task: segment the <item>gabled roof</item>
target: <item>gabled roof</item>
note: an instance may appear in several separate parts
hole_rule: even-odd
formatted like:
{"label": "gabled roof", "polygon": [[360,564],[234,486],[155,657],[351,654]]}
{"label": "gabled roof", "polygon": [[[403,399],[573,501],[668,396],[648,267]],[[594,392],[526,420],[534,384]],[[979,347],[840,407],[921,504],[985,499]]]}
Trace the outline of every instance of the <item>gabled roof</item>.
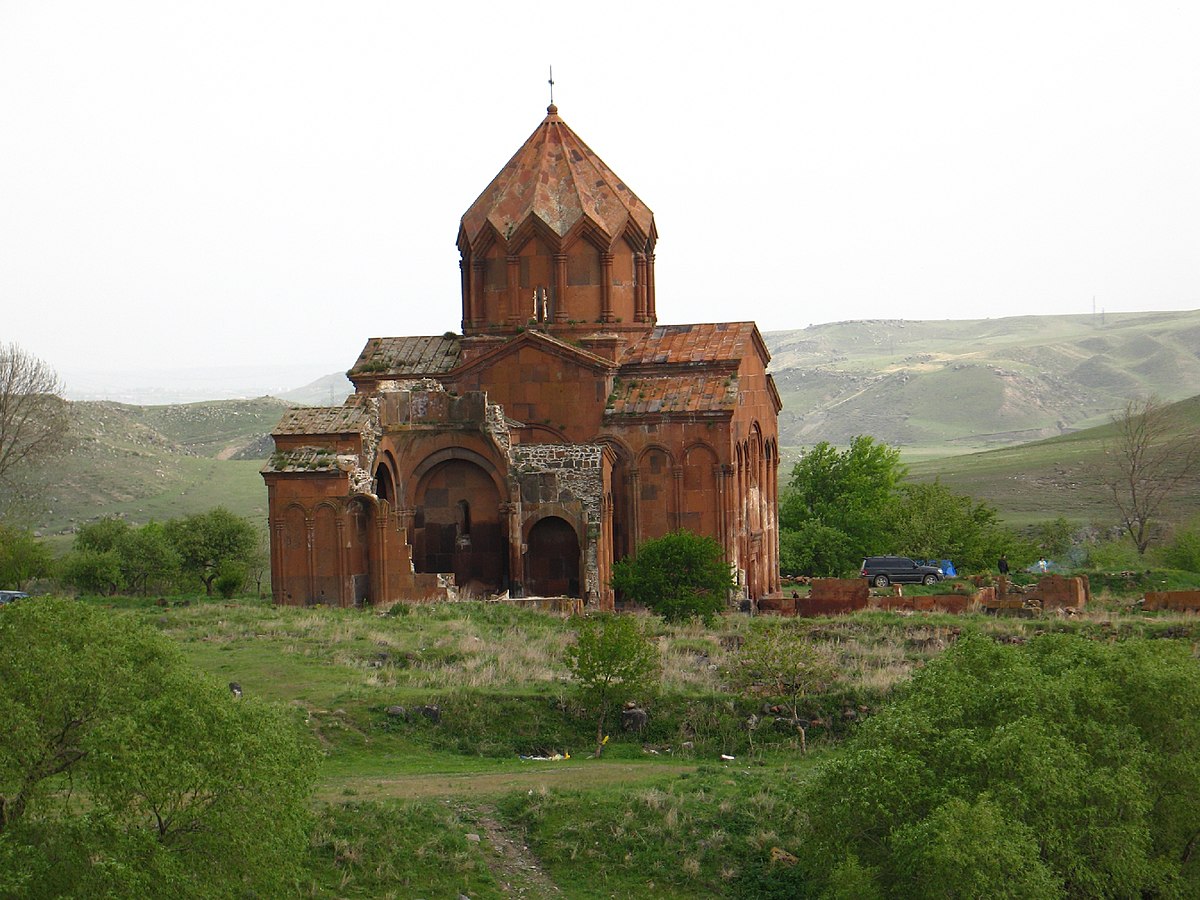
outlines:
{"label": "gabled roof", "polygon": [[457,378],[482,368],[488,368],[499,360],[531,344],[550,354],[586,367],[598,370],[611,370],[615,365],[607,359],[575,345],[537,330],[531,330],[524,332],[466,363],[452,374]]}
{"label": "gabled roof", "polygon": [[759,352],[765,366],[770,357],[754,322],[730,322],[657,326],[627,348],[620,361],[622,367],[662,365],[693,365],[709,363],[730,363],[739,361],[752,351]]}
{"label": "gabled roof", "polygon": [[731,411],[736,407],[738,385],[736,377],[723,374],[689,374],[663,377],[643,377],[618,380],[614,387],[614,393],[605,412],[606,418],[616,416],[691,413],[721,413]]}
{"label": "gabled roof", "polygon": [[359,357],[347,374],[352,378],[356,376],[398,377],[424,377],[440,374],[450,370],[457,364],[459,357],[459,338],[455,336],[408,336],[404,337],[377,337],[369,339]]}
{"label": "gabled roof", "polygon": [[559,237],[564,237],[585,217],[612,240],[621,234],[629,222],[644,239],[653,234],[653,214],[557,114],[557,107],[551,104],[544,120],[462,217],[460,236],[474,247],[489,224],[505,239],[533,215]]}
{"label": "gabled roof", "polygon": [[275,435],[291,435],[300,434],[323,435],[355,433],[361,432],[367,421],[367,412],[359,406],[343,406],[341,407],[301,407],[287,410],[271,433]]}

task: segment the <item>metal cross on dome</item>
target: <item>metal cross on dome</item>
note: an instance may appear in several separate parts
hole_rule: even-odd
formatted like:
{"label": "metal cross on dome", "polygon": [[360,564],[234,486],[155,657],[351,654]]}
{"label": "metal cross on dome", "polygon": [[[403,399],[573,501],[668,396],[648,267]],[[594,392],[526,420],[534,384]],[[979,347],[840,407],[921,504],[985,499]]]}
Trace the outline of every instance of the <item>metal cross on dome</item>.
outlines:
{"label": "metal cross on dome", "polygon": [[550,87],[550,104],[553,105],[554,103],[553,93],[554,83],[552,65],[549,68],[549,73],[550,77],[548,82]]}

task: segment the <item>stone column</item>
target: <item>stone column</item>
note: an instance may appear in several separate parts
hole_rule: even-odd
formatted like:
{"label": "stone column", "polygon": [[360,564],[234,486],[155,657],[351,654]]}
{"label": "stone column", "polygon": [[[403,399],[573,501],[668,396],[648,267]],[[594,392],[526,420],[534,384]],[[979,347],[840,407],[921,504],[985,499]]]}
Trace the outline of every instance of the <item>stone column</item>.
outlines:
{"label": "stone column", "polygon": [[635,321],[642,322],[647,320],[647,262],[645,253],[637,252],[635,256]]}
{"label": "stone column", "polygon": [[602,293],[601,297],[602,303],[601,320],[606,323],[613,322],[615,318],[612,308],[612,283],[613,253],[604,251],[601,255],[601,265]]}
{"label": "stone column", "polygon": [[637,467],[631,465],[628,472],[629,486],[629,505],[630,521],[628,525],[628,532],[631,539],[630,556],[636,557],[638,547],[641,542],[640,511],[640,475]]}
{"label": "stone column", "polygon": [[460,272],[461,292],[463,303],[463,310],[461,326],[464,333],[471,327],[474,321],[473,303],[474,299],[471,286],[471,278],[472,270],[466,258],[460,258]]}
{"label": "stone column", "polygon": [[314,597],[315,591],[315,561],[314,557],[315,531],[315,523],[312,511],[305,510],[306,562],[306,596],[303,603],[307,606]]}
{"label": "stone column", "polygon": [[655,278],[654,275],[654,264],[655,254],[649,253],[647,259],[647,320],[651,322],[656,322]]}
{"label": "stone column", "polygon": [[372,578],[372,591],[369,600],[374,605],[391,599],[388,595],[388,581],[387,540],[386,530],[389,518],[388,505],[385,501],[375,509],[375,536],[372,558],[367,561]]}
{"label": "stone column", "polygon": [[684,473],[682,465],[672,465],[673,504],[673,512],[670,518],[672,530],[678,530],[682,528],[683,516],[683,479]]}
{"label": "stone column", "polygon": [[282,566],[284,535],[284,524],[282,520],[270,520],[269,525],[271,544],[270,548],[271,560],[271,574],[273,602],[278,605],[284,603],[284,574]]}
{"label": "stone column", "polygon": [[519,267],[520,261],[520,256],[510,254],[506,257],[507,271],[508,321],[510,325],[518,325],[525,320],[521,314],[519,293],[520,289],[519,281],[520,271]]}
{"label": "stone column", "polygon": [[348,575],[347,551],[348,549],[345,537],[345,522],[346,510],[342,511],[335,519],[335,526],[337,546],[338,604],[341,608],[353,604],[352,589]]}
{"label": "stone column", "polygon": [[470,301],[472,320],[472,325],[478,327],[486,324],[486,312],[483,299],[483,287],[485,280],[486,259],[477,259],[472,261],[470,283]]}
{"label": "stone column", "polygon": [[553,288],[554,292],[553,303],[553,317],[555,322],[566,323],[569,318],[567,304],[567,291],[568,287],[567,262],[568,258],[566,253],[556,253],[553,255],[554,271]]}
{"label": "stone column", "polygon": [[520,519],[521,507],[519,502],[501,502],[499,506],[499,514],[507,525],[507,539],[509,554],[509,585],[510,595],[516,597],[522,595],[524,590],[523,582],[524,578],[523,564],[524,560],[524,551]]}

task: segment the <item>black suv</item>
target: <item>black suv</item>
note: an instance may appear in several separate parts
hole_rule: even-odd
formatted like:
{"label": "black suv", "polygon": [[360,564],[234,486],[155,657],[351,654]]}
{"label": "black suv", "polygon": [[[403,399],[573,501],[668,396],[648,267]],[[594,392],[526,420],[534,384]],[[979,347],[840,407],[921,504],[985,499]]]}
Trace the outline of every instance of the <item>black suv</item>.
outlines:
{"label": "black suv", "polygon": [[921,565],[910,558],[897,556],[876,556],[863,559],[860,575],[877,587],[886,587],[892,583],[920,583],[931,585],[941,581],[944,577],[941,567]]}

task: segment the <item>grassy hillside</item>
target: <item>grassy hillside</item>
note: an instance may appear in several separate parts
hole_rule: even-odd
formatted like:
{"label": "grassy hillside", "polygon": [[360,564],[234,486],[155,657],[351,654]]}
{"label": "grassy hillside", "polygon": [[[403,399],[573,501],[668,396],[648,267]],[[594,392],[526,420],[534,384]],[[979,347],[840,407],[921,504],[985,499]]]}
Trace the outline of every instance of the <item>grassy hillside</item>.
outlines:
{"label": "grassy hillside", "polygon": [[1037,440],[1101,423],[1130,397],[1153,392],[1171,401],[1192,395],[1200,383],[1200,357],[1194,352],[1200,338],[1200,312],[1110,314],[1105,316],[1044,316],[961,321],[866,321],[837,323],[763,335],[773,355],[771,367],[785,405],[780,417],[781,444],[795,447],[822,440],[844,445],[855,434],[868,434],[923,455],[968,451]]}
{"label": "grassy hillside", "polygon": [[136,524],[181,516],[222,505],[265,526],[266,493],[257,471],[269,451],[262,442],[288,405],[272,397],[249,400],[148,407],[102,402],[71,403],[73,417],[70,452],[29,477],[42,485],[23,506],[21,518],[46,536],[58,536],[63,544],[76,526],[102,516],[121,515]]}
{"label": "grassy hillside", "polygon": [[[596,725],[574,700],[562,655],[574,624],[558,617],[501,604],[425,604],[392,611],[272,607],[258,602],[203,602],[163,610],[148,601],[120,601],[111,614],[134,617],[175,640],[192,663],[224,682],[237,681],[246,695],[284,702],[303,711],[304,726],[321,752],[315,827],[302,894],[314,897],[691,897],[758,896],[740,882],[744,870],[771,865],[773,847],[797,852],[809,809],[796,806],[796,789],[837,754],[862,717],[874,715],[913,674],[967,634],[978,633],[1004,644],[1023,643],[1042,631],[1072,633],[1107,642],[1148,636],[1190,645],[1200,634],[1191,616],[1129,614],[1128,600],[1104,596],[1078,618],[1022,619],[967,615],[869,613],[773,624],[802,631],[839,660],[839,675],[827,691],[802,699],[800,714],[810,721],[807,756],[800,754],[794,732],[763,726],[751,740],[745,721],[763,710],[763,699],[730,693],[720,672],[732,664],[750,623],[745,615],[722,616],[713,628],[647,622],[657,638],[664,668],[663,693],[647,705],[649,726],[640,736],[614,727],[603,759],[587,757]],[[425,703],[439,706],[438,722],[416,711]],[[570,760],[520,760],[566,750]],[[407,717],[387,714],[394,704],[406,706]]]}
{"label": "grassy hillside", "polygon": [[[939,479],[953,490],[993,503],[1006,520],[1018,524],[1062,516],[1080,522],[1113,522],[1116,514],[1106,486],[1105,447],[1114,437],[1115,429],[1111,422],[1059,437],[996,450],[914,462],[910,466],[910,476],[917,480]],[[1200,514],[1200,478],[1178,490],[1163,512],[1166,518],[1180,523]],[[1181,423],[1191,430],[1200,430],[1200,395],[1174,404]]]}

